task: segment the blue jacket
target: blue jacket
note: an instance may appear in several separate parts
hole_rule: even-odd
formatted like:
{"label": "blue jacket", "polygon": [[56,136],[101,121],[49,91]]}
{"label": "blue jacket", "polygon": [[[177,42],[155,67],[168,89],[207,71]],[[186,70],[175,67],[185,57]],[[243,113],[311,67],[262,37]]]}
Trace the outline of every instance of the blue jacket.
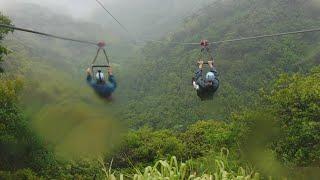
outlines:
{"label": "blue jacket", "polygon": [[87,82],[95,91],[99,96],[106,98],[110,97],[115,90],[117,86],[117,84],[114,76],[112,75],[109,76],[108,81],[110,82],[98,83],[95,79],[94,81],[91,75],[88,75],[87,78]]}

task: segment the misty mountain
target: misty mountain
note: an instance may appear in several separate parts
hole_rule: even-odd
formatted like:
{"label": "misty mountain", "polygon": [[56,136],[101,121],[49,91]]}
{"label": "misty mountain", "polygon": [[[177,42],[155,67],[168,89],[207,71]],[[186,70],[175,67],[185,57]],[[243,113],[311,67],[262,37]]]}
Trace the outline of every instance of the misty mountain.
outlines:
{"label": "misty mountain", "polygon": [[[93,22],[72,18],[71,16],[57,12],[40,5],[28,3],[19,3],[18,5],[12,6],[7,6],[3,14],[8,15],[11,19],[13,24],[19,27],[25,28],[47,33],[66,37],[76,39],[94,42],[105,41],[107,45],[107,50],[113,63],[121,63],[128,60],[129,55],[132,51],[133,47],[126,43],[126,39],[122,38],[120,33],[113,30],[113,27],[110,27]],[[90,63],[95,55],[97,47],[85,44],[54,39],[28,33],[16,31],[6,38],[12,44],[18,44],[22,45],[32,53],[32,56],[41,57],[45,59],[52,59],[49,61],[45,61],[45,63],[54,62],[73,63],[73,67],[77,67],[86,68]],[[115,62],[112,57],[117,57]]]}
{"label": "misty mountain", "polygon": [[[123,0],[121,1],[116,1],[106,5],[111,12],[116,17],[131,31],[133,36],[136,36],[144,38],[158,38],[162,36],[171,31],[173,31],[184,23],[184,17],[192,15],[204,6],[211,3],[216,0],[196,0],[198,1],[190,0],[134,0],[136,1],[128,0]],[[97,9],[93,16],[96,21],[101,23],[106,24],[118,27],[118,30],[123,32],[123,31],[103,10],[104,9]]]}
{"label": "misty mountain", "polygon": [[[67,8],[59,7],[51,7],[49,8],[46,2],[36,4],[34,3],[24,3],[16,0],[15,3],[8,3],[3,9],[6,14],[10,16],[13,21],[18,25],[29,26],[31,23],[35,27],[54,33],[61,33],[66,34],[65,31],[71,32],[76,30],[79,31],[79,36],[85,34],[93,39],[99,39],[100,35],[104,33],[104,36],[117,37],[123,37],[127,39],[138,39],[159,38],[168,33],[174,31],[185,22],[185,18],[195,15],[204,7],[216,1],[209,0],[201,0],[197,1],[189,0],[167,0],[163,1],[153,0],[137,0],[133,2],[128,0],[116,1],[101,1],[106,7],[130,32],[129,34],[119,26],[109,14],[107,14],[94,0],[89,8],[93,14],[89,14],[83,18],[72,19]],[[54,28],[46,29],[44,25],[47,22],[53,23]],[[86,23],[85,27],[75,25],[79,22]],[[74,8],[81,6],[81,0],[80,2]],[[69,23],[65,23],[65,21],[69,20]],[[63,25],[64,29],[60,29]],[[104,31],[100,31],[102,27]],[[91,32],[87,34],[86,32]]]}
{"label": "misty mountain", "polygon": [[116,31],[113,31],[112,28],[104,27],[96,23],[85,21],[81,21],[78,19],[74,19],[70,16],[58,12],[54,12],[47,8],[39,5],[28,3],[21,3],[14,6],[10,6],[6,7],[5,15],[8,15],[16,26],[32,29],[48,33],[55,34],[72,38],[77,38],[87,40],[95,41],[102,40],[106,40],[110,41],[118,38],[119,36]]}

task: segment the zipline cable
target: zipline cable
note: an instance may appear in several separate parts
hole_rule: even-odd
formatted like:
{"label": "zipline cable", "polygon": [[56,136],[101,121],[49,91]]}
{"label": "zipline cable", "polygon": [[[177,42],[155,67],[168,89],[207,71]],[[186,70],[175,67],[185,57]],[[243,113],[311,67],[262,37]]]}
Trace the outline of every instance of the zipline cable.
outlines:
{"label": "zipline cable", "polygon": [[312,32],[316,32],[320,31],[320,28],[317,28],[313,29],[309,29],[297,31],[293,31],[289,32],[279,33],[267,35],[254,36],[250,37],[246,37],[234,39],[226,40],[212,42],[209,44],[215,44],[231,42],[242,41],[246,40],[259,39],[271,37],[283,36],[287,35],[298,34],[308,33]]}
{"label": "zipline cable", "polygon": [[184,43],[183,42],[179,42],[169,41],[171,42],[167,41],[153,40],[149,39],[144,39],[143,43],[144,42],[151,42],[160,43],[175,44],[190,45],[199,45],[199,43],[186,43],[188,42]]}
{"label": "zipline cable", "polygon": [[[297,31],[286,32],[273,34],[256,36],[239,38],[234,39],[224,40],[211,42],[208,44],[216,44],[233,42],[240,41],[258,39],[266,38],[271,37],[283,36],[287,35],[300,34],[314,32],[319,32],[320,28],[316,28],[314,29],[309,29]],[[22,28],[14,26],[4,24],[0,24],[0,27],[5,28],[17,30],[40,35],[63,40],[76,42],[81,43],[98,46],[98,44],[93,42],[81,40],[73,39],[55,35],[45,33],[27,29]],[[153,42],[158,43],[173,44],[192,45],[199,45],[199,43],[194,42],[190,43],[176,42],[169,42],[157,40],[152,40],[148,39],[150,40],[145,40],[142,42]]]}
{"label": "zipline cable", "polygon": [[[298,34],[308,33],[312,32],[316,32],[320,31],[320,28],[316,28],[314,29],[310,29],[295,31],[279,33],[266,35],[253,36],[249,37],[245,37],[233,39],[225,40],[211,42],[208,44],[217,44],[233,42],[240,41],[249,40],[266,38],[271,37],[283,36],[287,35]],[[172,41],[172,42],[156,40],[146,40],[146,41],[158,43],[171,44],[191,45],[199,45],[199,43],[193,42],[187,43],[189,42],[176,42]]]}
{"label": "zipline cable", "polygon": [[81,40],[69,38],[55,35],[45,33],[32,30],[18,27],[4,24],[0,24],[1,29],[2,28],[5,28],[12,29],[25,32],[36,34],[48,37],[59,39],[63,40],[76,42],[86,44],[98,46],[98,44],[93,42]]}
{"label": "zipline cable", "polygon": [[95,0],[109,15],[126,31],[126,32],[130,34],[129,30],[121,23],[120,22],[118,19],[113,16],[109,10],[107,10],[107,9],[103,4],[101,1],[97,0]]}

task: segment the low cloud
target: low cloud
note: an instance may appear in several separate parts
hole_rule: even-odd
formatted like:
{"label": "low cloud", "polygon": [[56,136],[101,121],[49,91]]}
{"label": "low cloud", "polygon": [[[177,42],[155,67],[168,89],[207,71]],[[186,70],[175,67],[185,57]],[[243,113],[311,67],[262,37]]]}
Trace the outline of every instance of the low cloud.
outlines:
{"label": "low cloud", "polygon": [[[9,0],[11,1],[5,0],[0,0],[0,11],[4,11],[9,7],[15,5],[17,5],[23,3],[28,3],[37,4],[50,9],[56,12],[70,15],[76,18],[85,18],[90,16],[98,7],[95,1],[93,0],[87,1],[89,0],[58,0],[60,1],[52,0],[40,0],[42,1],[36,0]],[[112,2],[112,0],[103,0],[103,4],[104,3],[108,4]]]}

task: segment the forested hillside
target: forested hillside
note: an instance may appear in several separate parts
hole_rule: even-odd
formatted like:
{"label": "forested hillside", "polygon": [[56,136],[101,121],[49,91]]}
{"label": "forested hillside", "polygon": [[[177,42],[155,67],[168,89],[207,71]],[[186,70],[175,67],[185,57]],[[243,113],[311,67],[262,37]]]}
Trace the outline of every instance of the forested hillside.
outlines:
{"label": "forested hillside", "polygon": [[[221,79],[221,87],[213,102],[200,102],[190,85],[191,79],[196,68],[196,63],[199,57],[200,48],[196,46],[152,43],[147,44],[142,50],[143,60],[131,72],[135,80],[131,80],[127,83],[129,92],[122,94],[129,94],[128,112],[126,114],[128,120],[138,127],[145,124],[159,128],[180,128],[197,121],[210,119],[226,121],[231,113],[238,111],[255,103],[260,95],[258,90],[263,88],[268,90],[281,73],[306,72],[316,64],[319,64],[319,33],[312,33],[308,34],[288,36],[213,45],[213,52]],[[318,6],[314,5],[314,1],[252,1],[242,0],[240,1],[221,1],[207,11],[206,15],[193,19],[186,23],[184,27],[174,34],[164,39],[177,42],[196,42],[205,37],[211,41],[216,41],[235,38],[312,28],[319,26],[319,16]]]}
{"label": "forested hillside", "polygon": [[[198,42],[202,39],[207,39],[212,42],[229,39],[320,27],[320,3],[314,0],[217,0],[213,6],[203,8],[201,15],[189,18],[174,33],[170,33],[160,39],[164,43],[148,42],[142,48],[129,44],[123,44],[126,40],[117,32],[98,24],[73,19],[35,5],[25,4],[8,11],[7,17],[0,15],[0,24],[17,24],[46,32],[82,39],[97,40],[102,37],[110,43],[107,47],[119,86],[112,103],[107,103],[96,97],[86,84],[84,71],[94,56],[96,49],[82,45],[45,38],[0,28],[0,65],[3,71],[0,75],[0,179],[186,179],[315,179],[319,178],[320,154],[320,65],[320,33],[317,32],[228,43],[214,44],[212,48],[221,84],[212,101],[200,101],[192,87],[191,81],[199,59],[200,46],[176,44],[169,42]],[[159,29],[163,23],[169,25],[174,22],[158,14],[149,19],[163,19],[142,31],[156,29],[159,33],[168,31],[168,28]],[[191,9],[188,1],[181,9]],[[144,12],[153,13],[153,9],[148,9]],[[146,7],[158,5],[151,2]],[[27,13],[21,9],[30,9]],[[180,6],[172,5],[174,9]]]}

